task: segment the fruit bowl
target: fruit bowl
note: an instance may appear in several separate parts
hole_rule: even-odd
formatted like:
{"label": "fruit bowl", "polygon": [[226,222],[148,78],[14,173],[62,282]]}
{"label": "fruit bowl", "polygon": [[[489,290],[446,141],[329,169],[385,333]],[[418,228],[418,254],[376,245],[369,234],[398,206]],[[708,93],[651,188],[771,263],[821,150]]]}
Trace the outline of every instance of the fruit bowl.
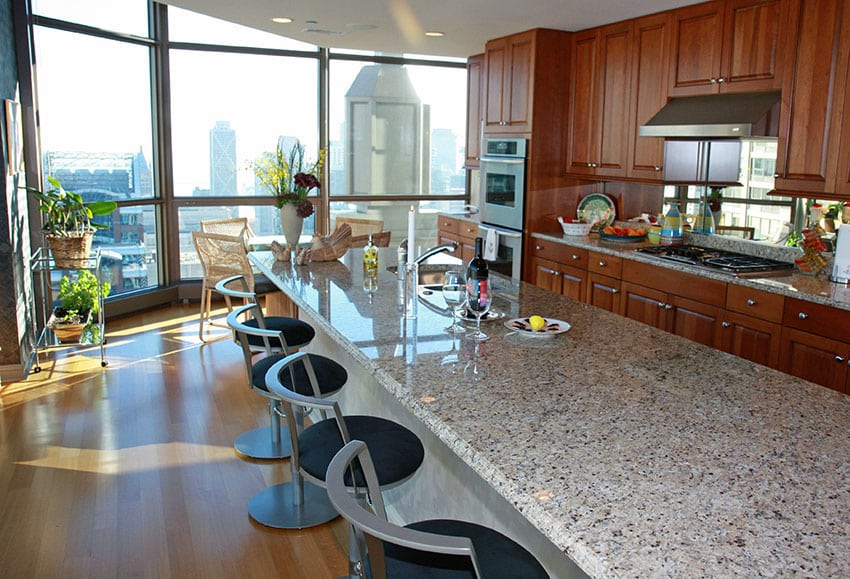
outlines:
{"label": "fruit bowl", "polygon": [[579,222],[568,222],[559,216],[558,220],[565,235],[572,236],[585,236],[589,234],[594,224]]}

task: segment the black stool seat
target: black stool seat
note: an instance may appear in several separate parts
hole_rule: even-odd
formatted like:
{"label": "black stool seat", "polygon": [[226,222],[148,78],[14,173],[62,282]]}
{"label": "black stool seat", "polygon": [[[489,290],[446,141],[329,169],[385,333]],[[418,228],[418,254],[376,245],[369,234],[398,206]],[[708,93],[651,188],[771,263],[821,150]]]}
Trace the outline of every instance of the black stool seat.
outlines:
{"label": "black stool seat", "polygon": [[[350,415],[343,417],[351,439],[364,441],[371,449],[379,484],[388,485],[405,479],[416,471],[424,460],[424,448],[418,437],[412,432],[400,424],[382,418],[371,416]],[[298,437],[301,468],[310,475],[320,480],[325,480],[328,465],[344,444],[335,419],[327,419],[310,426]],[[355,467],[356,485],[365,486],[366,482],[359,467]],[[351,475],[348,471],[345,476],[345,485],[352,486]]]}
{"label": "black stool seat", "polygon": [[[474,523],[458,520],[436,519],[422,521],[406,525],[407,528],[447,536],[467,537],[472,541],[481,569],[481,577],[491,578],[546,579],[549,575],[533,555],[516,542],[502,534],[489,528]],[[415,577],[423,579],[437,578],[455,579],[468,578],[473,579],[475,575],[469,558],[410,549],[388,542],[384,542],[387,572],[387,577]]]}
{"label": "black stool seat", "polygon": [[[294,318],[278,316],[269,316],[264,318],[266,329],[282,333],[288,347],[295,349],[299,348],[309,343],[315,337],[315,329],[305,322]],[[262,336],[252,335],[248,335],[248,341],[251,346],[258,347],[264,347],[264,341]],[[251,319],[244,322],[244,325],[251,328],[258,328],[259,326],[257,319]]]}
{"label": "black stool seat", "polygon": [[[347,380],[347,372],[340,364],[327,357],[315,354],[307,354],[315,373],[321,394],[325,396],[340,390]],[[294,388],[289,369],[284,369],[279,376],[280,382],[288,389],[303,395],[314,396],[306,370],[303,364],[297,364],[293,366],[296,383]],[[252,383],[255,388],[268,392],[268,388],[266,384],[266,375],[270,367],[287,356],[281,354],[266,357],[256,362],[252,368]]]}

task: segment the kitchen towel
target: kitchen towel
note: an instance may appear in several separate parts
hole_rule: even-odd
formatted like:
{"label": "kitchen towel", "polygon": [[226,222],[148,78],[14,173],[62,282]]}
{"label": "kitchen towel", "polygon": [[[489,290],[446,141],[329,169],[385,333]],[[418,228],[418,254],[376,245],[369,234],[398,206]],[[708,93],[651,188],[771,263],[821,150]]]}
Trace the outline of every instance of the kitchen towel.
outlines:
{"label": "kitchen towel", "polygon": [[493,229],[488,229],[486,235],[484,242],[484,249],[483,258],[488,261],[494,261],[497,255],[498,239],[497,231]]}
{"label": "kitchen towel", "polygon": [[837,237],[832,274],[829,279],[834,282],[847,283],[850,279],[850,225],[846,225],[839,226]]}

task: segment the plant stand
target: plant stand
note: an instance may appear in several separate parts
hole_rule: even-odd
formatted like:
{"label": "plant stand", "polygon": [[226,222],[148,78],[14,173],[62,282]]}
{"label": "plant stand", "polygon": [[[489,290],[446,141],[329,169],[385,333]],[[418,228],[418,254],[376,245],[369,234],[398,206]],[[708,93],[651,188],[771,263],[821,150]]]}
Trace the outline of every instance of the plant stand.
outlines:
{"label": "plant stand", "polygon": [[98,248],[76,268],[59,268],[46,248],[39,248],[32,257],[33,284],[40,292],[40,315],[36,322],[36,342],[31,356],[30,365],[33,373],[41,372],[40,353],[50,349],[76,347],[100,347],[101,367],[106,367],[108,363],[105,356],[105,316],[103,295],[99,295],[99,314],[94,314],[79,340],[72,342],[62,342],[47,324],[54,308],[54,296],[58,291],[58,285],[62,275],[74,276],[77,270],[89,270],[96,276],[99,286],[102,282],[101,253]]}

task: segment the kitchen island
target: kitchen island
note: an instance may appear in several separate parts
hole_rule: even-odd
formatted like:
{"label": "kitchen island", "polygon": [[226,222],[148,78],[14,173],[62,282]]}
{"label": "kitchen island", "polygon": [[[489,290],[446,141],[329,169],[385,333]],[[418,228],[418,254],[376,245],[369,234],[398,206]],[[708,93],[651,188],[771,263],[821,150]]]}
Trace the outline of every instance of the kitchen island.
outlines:
{"label": "kitchen island", "polygon": [[364,291],[360,251],[351,251],[339,261],[297,267],[276,261],[271,253],[257,252],[250,257],[322,332],[362,368],[348,368],[358,379],[367,375],[380,390],[364,397],[389,397],[419,422],[560,551],[593,577],[805,575],[810,576],[850,576],[850,561],[843,552],[850,536],[850,438],[850,397],[524,283],[503,282],[495,306],[510,317],[537,314],[571,323],[570,331],[550,338],[526,337],[508,329],[498,320],[482,324],[492,339],[480,345],[442,332],[449,320],[439,312],[440,299],[421,304],[415,324],[400,319],[398,279],[382,267],[395,260],[395,253],[382,249],[377,291]]}

